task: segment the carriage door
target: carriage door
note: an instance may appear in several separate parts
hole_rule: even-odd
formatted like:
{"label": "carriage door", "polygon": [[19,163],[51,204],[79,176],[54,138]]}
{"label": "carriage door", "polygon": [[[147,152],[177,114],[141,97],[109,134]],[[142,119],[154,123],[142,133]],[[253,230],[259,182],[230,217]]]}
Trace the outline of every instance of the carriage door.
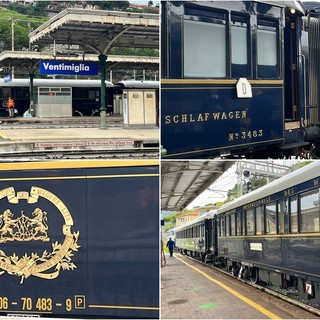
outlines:
{"label": "carriage door", "polygon": [[319,113],[320,99],[319,85],[320,77],[320,47],[319,43],[320,31],[320,22],[319,18],[313,17],[303,17],[303,21],[306,26],[308,23],[308,37],[309,59],[309,122],[311,125],[318,124],[320,117]]}
{"label": "carriage door", "polygon": [[296,32],[297,24],[297,20],[296,16],[291,13],[289,9],[286,9],[285,25],[284,34],[284,66],[285,72],[284,81],[285,103],[284,101],[285,109],[285,115],[286,127],[296,121],[299,121],[298,112],[298,96],[297,92],[298,88],[297,81],[298,54],[297,45],[297,36]]}

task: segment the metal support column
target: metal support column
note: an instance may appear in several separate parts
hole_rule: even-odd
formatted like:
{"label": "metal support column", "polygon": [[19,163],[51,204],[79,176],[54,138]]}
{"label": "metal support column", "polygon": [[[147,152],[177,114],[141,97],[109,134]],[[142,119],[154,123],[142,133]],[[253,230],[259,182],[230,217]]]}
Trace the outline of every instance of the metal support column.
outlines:
{"label": "metal support column", "polygon": [[35,74],[31,73],[29,75],[30,84],[29,89],[29,95],[30,99],[29,104],[29,114],[32,116],[34,116],[34,108],[33,110],[34,104],[34,88],[33,83],[34,75]]}
{"label": "metal support column", "polygon": [[107,129],[106,124],[106,87],[105,83],[106,77],[106,66],[107,56],[100,53],[99,58],[100,65],[101,81],[101,85],[100,104],[100,129]]}

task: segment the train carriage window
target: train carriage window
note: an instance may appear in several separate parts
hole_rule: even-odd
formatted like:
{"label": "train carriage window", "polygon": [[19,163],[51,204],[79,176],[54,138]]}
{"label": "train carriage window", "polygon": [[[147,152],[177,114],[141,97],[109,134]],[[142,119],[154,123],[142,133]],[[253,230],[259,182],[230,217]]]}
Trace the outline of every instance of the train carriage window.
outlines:
{"label": "train carriage window", "polygon": [[254,213],[253,209],[251,209],[246,211],[247,228],[246,232],[247,230],[246,234],[249,235],[253,235],[254,233],[254,225],[255,227],[254,218]]}
{"label": "train carriage window", "polygon": [[263,212],[263,206],[260,206],[255,208],[256,227],[256,231],[255,233],[256,235],[260,235],[263,234],[264,229]]}
{"label": "train carriage window", "polygon": [[295,196],[290,198],[290,233],[298,233],[298,216],[297,197]]}
{"label": "train carriage window", "polygon": [[225,216],[222,216],[220,219],[220,236],[224,236],[226,235],[225,230]]}
{"label": "train carriage window", "polygon": [[229,236],[230,234],[230,216],[225,216],[226,233],[226,236]]}
{"label": "train carriage window", "polygon": [[231,226],[230,231],[230,235],[235,235],[236,226],[235,223],[235,214],[231,214],[233,215],[230,215],[230,222]]}
{"label": "train carriage window", "polygon": [[218,21],[210,19],[199,18],[199,16],[192,19],[188,17],[184,21],[184,76],[187,77],[222,78],[226,77],[226,26],[225,21],[222,20]]}
{"label": "train carriage window", "polygon": [[240,211],[236,213],[236,225],[237,231],[236,235],[241,235],[241,211]]}
{"label": "train carriage window", "polygon": [[288,205],[286,200],[284,200],[278,202],[278,233],[281,234],[287,234],[289,231],[288,225],[289,227],[288,220],[288,214],[287,207]]}
{"label": "train carriage window", "polygon": [[320,231],[319,226],[319,190],[315,190],[310,192],[302,194],[301,194],[300,198],[301,218],[301,230],[299,230],[303,233],[310,232],[318,232]]}
{"label": "train carriage window", "polygon": [[245,235],[246,233],[246,216],[245,211],[241,211],[242,219],[242,235]]}
{"label": "train carriage window", "polygon": [[249,23],[248,22],[248,18],[244,16],[232,15],[231,22],[231,76],[235,78],[244,77],[248,77],[249,75],[248,52],[249,52],[248,47],[249,31],[248,27]]}
{"label": "train carriage window", "polygon": [[266,205],[266,234],[276,234],[277,232],[277,228],[276,204],[277,203],[273,202]]}
{"label": "train carriage window", "polygon": [[277,28],[275,22],[271,21],[258,20],[257,41],[257,74],[258,78],[265,79],[271,79],[279,77],[279,72],[278,51],[279,53],[278,44],[278,33]]}

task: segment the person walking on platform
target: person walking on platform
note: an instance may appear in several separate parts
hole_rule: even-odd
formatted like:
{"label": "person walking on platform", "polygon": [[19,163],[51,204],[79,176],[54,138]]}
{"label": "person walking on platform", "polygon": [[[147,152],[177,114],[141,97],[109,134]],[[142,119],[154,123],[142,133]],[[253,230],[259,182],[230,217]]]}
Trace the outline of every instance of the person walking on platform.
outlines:
{"label": "person walking on platform", "polygon": [[10,119],[11,118],[15,117],[14,116],[14,108],[15,104],[14,100],[10,97],[8,99],[7,105]]}
{"label": "person walking on platform", "polygon": [[173,255],[173,250],[175,247],[175,242],[170,238],[169,237],[169,242],[168,240],[166,247],[169,249],[170,255],[171,258]]}

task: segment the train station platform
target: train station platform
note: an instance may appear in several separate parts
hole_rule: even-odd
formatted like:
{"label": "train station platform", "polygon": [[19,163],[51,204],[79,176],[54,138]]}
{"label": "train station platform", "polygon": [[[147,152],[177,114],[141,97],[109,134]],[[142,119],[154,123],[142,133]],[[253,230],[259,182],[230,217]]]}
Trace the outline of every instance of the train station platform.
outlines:
{"label": "train station platform", "polygon": [[175,253],[173,257],[166,256],[166,265],[161,268],[161,319],[165,320],[172,319],[320,319],[316,315],[291,304],[276,297],[270,295],[236,279],[222,273],[210,267],[199,263],[179,254]]}
{"label": "train station platform", "polygon": [[106,118],[106,128],[100,128],[100,117],[94,117],[51,118],[16,118],[12,119],[4,118],[0,118],[0,157],[5,155],[27,153],[63,152],[72,151],[94,152],[99,153],[99,151],[118,152],[122,150],[130,151],[139,150],[158,149],[159,145],[159,127],[145,127],[127,128],[123,126],[123,120],[121,116],[111,116]]}

